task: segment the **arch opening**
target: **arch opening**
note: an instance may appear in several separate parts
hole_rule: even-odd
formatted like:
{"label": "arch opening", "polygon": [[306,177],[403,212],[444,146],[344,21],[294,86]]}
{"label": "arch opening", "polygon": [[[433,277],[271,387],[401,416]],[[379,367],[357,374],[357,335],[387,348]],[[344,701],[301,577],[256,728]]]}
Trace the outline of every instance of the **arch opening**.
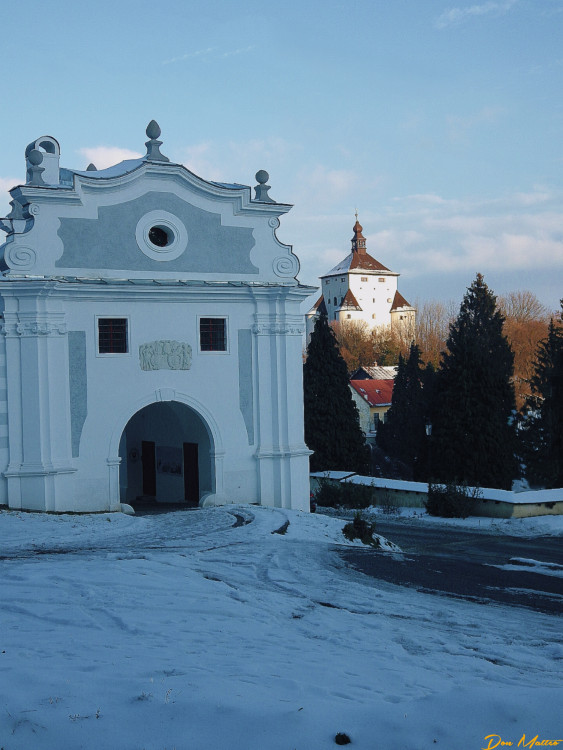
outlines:
{"label": "arch opening", "polygon": [[178,401],[161,401],[144,406],[130,418],[124,429],[119,443],[120,471],[119,481],[121,502],[131,505],[135,508],[168,504],[183,507],[197,507],[204,495],[215,491],[214,442],[209,428],[204,420],[194,409]]}

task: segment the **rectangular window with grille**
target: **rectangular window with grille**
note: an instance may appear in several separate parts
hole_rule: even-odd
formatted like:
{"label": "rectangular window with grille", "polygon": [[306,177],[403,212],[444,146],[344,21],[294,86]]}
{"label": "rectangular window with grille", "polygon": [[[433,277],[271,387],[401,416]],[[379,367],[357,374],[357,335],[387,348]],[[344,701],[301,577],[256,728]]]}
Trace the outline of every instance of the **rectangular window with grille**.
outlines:
{"label": "rectangular window with grille", "polygon": [[98,354],[121,354],[128,353],[128,318],[98,318]]}
{"label": "rectangular window with grille", "polygon": [[223,352],[227,350],[226,318],[200,318],[200,351],[219,351]]}

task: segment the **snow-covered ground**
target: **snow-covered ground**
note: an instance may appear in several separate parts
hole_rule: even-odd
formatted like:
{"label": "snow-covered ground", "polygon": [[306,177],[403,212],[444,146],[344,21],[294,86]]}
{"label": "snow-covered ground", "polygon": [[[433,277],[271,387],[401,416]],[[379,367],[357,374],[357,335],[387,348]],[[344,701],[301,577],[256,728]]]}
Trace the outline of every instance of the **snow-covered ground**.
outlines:
{"label": "snow-covered ground", "polygon": [[[121,515],[61,516],[0,512],[0,746],[6,750],[207,750],[322,750],[335,747],[336,732],[348,733],[354,748],[391,750],[433,748],[477,750],[490,744],[489,734],[516,745],[521,740],[562,738],[563,650],[560,619],[524,609],[457,601],[377,582],[343,566],[334,545],[345,543],[338,518],[240,506],[137,517]],[[289,521],[286,535],[271,533]],[[237,516],[249,522],[233,528]]]}

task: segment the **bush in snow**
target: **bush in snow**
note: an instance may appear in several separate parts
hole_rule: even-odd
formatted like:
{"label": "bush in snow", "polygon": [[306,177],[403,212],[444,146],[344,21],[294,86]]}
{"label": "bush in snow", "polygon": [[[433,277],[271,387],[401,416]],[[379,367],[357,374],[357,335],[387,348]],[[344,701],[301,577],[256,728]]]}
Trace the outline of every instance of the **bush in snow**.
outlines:
{"label": "bush in snow", "polygon": [[481,491],[477,488],[471,488],[464,484],[457,484],[454,482],[448,482],[444,484],[429,483],[428,490],[428,498],[425,503],[426,510],[430,515],[451,518],[466,518],[470,513],[474,504],[474,500],[482,496]]}
{"label": "bush in snow", "polygon": [[335,743],[338,745],[343,745],[350,744],[351,740],[349,736],[345,733],[338,732],[335,736]]}
{"label": "bush in snow", "polygon": [[375,531],[375,522],[369,522],[362,516],[361,512],[357,512],[352,522],[346,524],[343,528],[343,533],[346,538],[351,541],[358,539],[364,544],[375,547],[379,547],[379,540],[373,538]]}
{"label": "bush in snow", "polygon": [[318,487],[314,494],[314,501],[318,506],[329,507],[343,507],[356,509],[366,508],[373,504],[373,486],[364,485],[347,482],[334,483],[329,480],[321,479]]}

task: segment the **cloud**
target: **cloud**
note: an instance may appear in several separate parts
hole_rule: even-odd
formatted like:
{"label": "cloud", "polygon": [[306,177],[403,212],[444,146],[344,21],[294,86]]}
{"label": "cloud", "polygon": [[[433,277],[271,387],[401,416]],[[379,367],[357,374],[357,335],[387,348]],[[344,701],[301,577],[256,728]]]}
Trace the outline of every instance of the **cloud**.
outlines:
{"label": "cloud", "polygon": [[99,169],[104,169],[114,165],[124,160],[141,158],[143,155],[138,152],[117,147],[107,146],[99,146],[95,147],[84,147],[77,150],[85,159],[87,164],[92,163]]}
{"label": "cloud", "polygon": [[206,59],[211,58],[218,59],[222,59],[247,53],[255,49],[255,45],[251,45],[246,47],[229,50],[222,52],[218,47],[211,47],[187,53],[162,61],[162,65],[168,65],[192,59]]}
{"label": "cloud", "polygon": [[[263,139],[252,139],[245,141],[216,142],[206,141],[184,147],[179,152],[178,160],[191,171],[206,180],[250,184],[255,184],[254,175],[260,169],[266,169],[275,179],[274,187],[279,188],[282,183],[280,177],[287,169],[287,164],[291,163],[291,157],[300,147],[288,143],[284,139],[272,137]],[[277,199],[282,200],[280,193]]]}
{"label": "cloud", "polygon": [[497,122],[507,112],[504,108],[496,106],[494,107],[485,107],[477,112],[465,116],[453,115],[447,116],[447,125],[450,139],[457,142],[466,140],[470,131],[481,126],[493,124]]}
{"label": "cloud", "polygon": [[376,220],[387,229],[375,235],[375,256],[385,264],[387,252],[398,266],[395,270],[409,267],[411,276],[429,273],[439,274],[462,271],[471,274],[477,271],[521,271],[532,272],[539,269],[555,271],[563,266],[563,214],[561,207],[563,196],[560,191],[551,191],[544,187],[529,193],[517,193],[489,200],[456,200],[442,199],[438,196],[410,196],[394,201],[384,217]]}
{"label": "cloud", "polygon": [[[5,217],[10,210],[9,204],[11,199],[8,191],[16,185],[22,184],[25,180],[21,178],[9,177],[7,178],[0,177],[0,217]],[[0,245],[3,241],[4,235],[0,233]]]}
{"label": "cloud", "polygon": [[452,26],[458,26],[475,17],[493,14],[497,16],[501,15],[507,12],[516,4],[517,0],[505,0],[501,2],[495,1],[491,1],[476,5],[468,6],[460,8],[451,8],[443,12],[434,22],[435,28],[442,29]]}
{"label": "cloud", "polygon": [[214,155],[213,146],[211,142],[204,142],[184,148],[182,162],[185,167],[195,174],[209,181],[226,181],[225,175],[218,165],[218,161]]}
{"label": "cloud", "polygon": [[200,58],[206,56],[208,56],[217,49],[214,47],[210,47],[208,48],[191,52],[162,61],[163,66],[164,65],[172,64],[178,62],[190,59]]}
{"label": "cloud", "polygon": [[302,170],[299,179],[299,183],[306,191],[318,196],[322,194],[324,200],[340,201],[360,188],[361,182],[359,176],[351,170],[337,169],[331,169],[323,165],[318,165],[314,167]]}
{"label": "cloud", "polygon": [[247,53],[255,49],[255,44],[247,47],[225,52],[220,56],[223,58],[230,57],[238,55]]}
{"label": "cloud", "polygon": [[12,188],[17,185],[22,184],[25,180],[21,178],[19,179],[14,177],[10,177],[6,178],[0,177],[0,192],[3,193],[8,191]]}

